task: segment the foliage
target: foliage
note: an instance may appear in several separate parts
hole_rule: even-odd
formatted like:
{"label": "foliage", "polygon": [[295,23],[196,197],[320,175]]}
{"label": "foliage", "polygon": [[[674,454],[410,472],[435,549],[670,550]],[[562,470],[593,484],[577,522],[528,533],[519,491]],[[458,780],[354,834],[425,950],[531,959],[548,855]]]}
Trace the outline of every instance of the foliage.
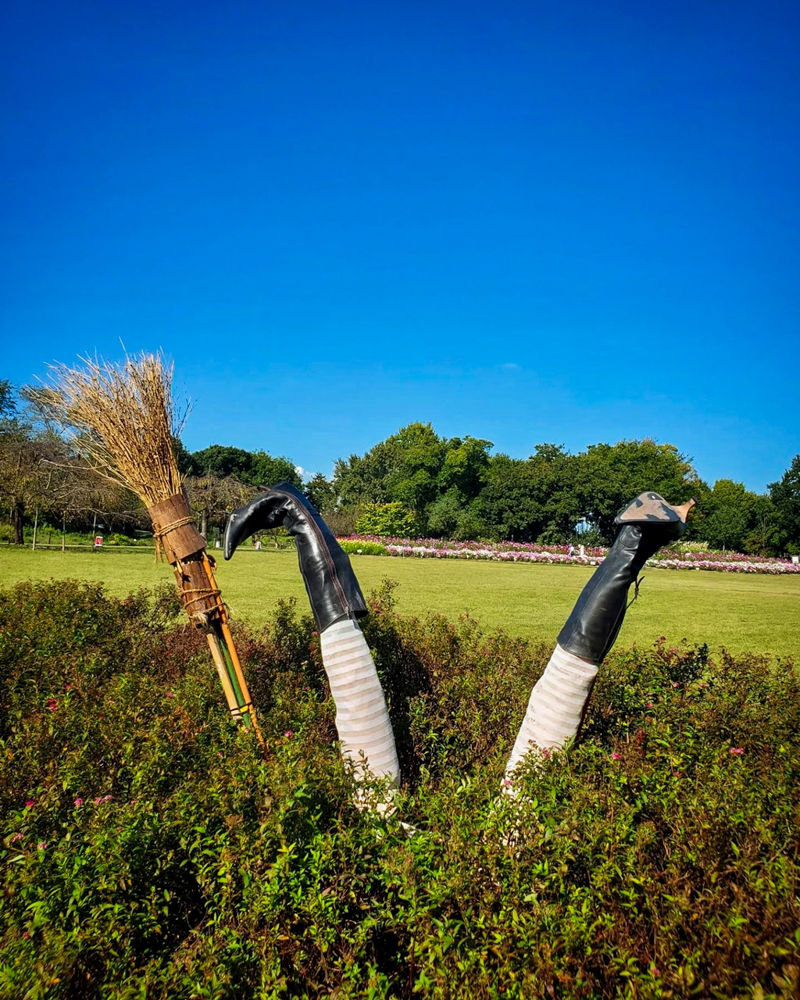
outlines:
{"label": "foliage", "polygon": [[755,507],[758,497],[745,489],[744,485],[728,479],[720,479],[715,482],[712,490],[706,492],[701,496],[698,514],[699,519],[697,527],[698,533],[713,549],[730,549],[741,551],[751,523],[755,515]]}
{"label": "foliage", "polygon": [[304,487],[305,495],[319,513],[325,514],[335,509],[337,502],[336,491],[332,483],[321,474],[317,472]]}
{"label": "foliage", "polygon": [[[449,493],[461,505],[467,505],[479,495],[486,478],[491,442],[470,437],[447,439],[438,436],[430,424],[412,423],[376,445],[362,457],[351,455],[348,461],[338,460],[335,467],[333,485],[343,507],[354,507],[369,504],[401,503],[406,509],[416,511],[420,530],[425,530],[428,512],[435,503]],[[449,530],[449,519],[441,520],[442,511],[440,507],[439,515],[443,530]]]}
{"label": "foliage", "polygon": [[769,486],[770,496],[776,512],[778,527],[782,543],[791,554],[800,554],[800,453],[793,458],[789,468],[779,480]]}
{"label": "foliage", "polygon": [[584,512],[574,488],[574,483],[578,459],[567,454],[561,446],[550,444],[537,445],[533,455],[527,460],[516,460],[500,454],[492,460],[488,473],[488,483],[480,498],[482,511],[492,537],[498,540],[563,542],[568,540],[575,524]]}
{"label": "foliage", "polygon": [[651,439],[639,441],[621,441],[614,445],[602,444],[592,445],[578,457],[573,488],[580,504],[581,514],[599,529],[606,542],[611,541],[616,533],[614,519],[624,505],[644,491],[652,490],[664,496],[673,504],[683,503],[696,493],[700,478],[687,459],[671,444],[658,444]]}
{"label": "foliage", "polygon": [[[800,551],[800,455],[767,495],[756,495],[740,484],[723,478],[709,488],[698,476],[689,459],[672,444],[659,444],[650,439],[593,445],[576,455],[553,443],[538,444],[526,460],[492,453],[492,442],[477,437],[440,437],[429,423],[411,423],[364,453],[337,461],[331,481],[319,473],[303,485],[291,459],[217,444],[190,454],[177,437],[171,443],[181,475],[188,476],[201,528],[221,527],[226,514],[254,491],[287,479],[302,490],[338,536],[360,531],[466,540],[483,539],[560,544],[576,543],[609,544],[615,533],[613,521],[620,508],[643,490],[654,489],[676,504],[694,495],[699,501],[690,521],[686,539],[764,557]],[[13,519],[18,540],[36,507],[56,522],[82,529],[97,514],[118,529],[144,525],[141,506],[133,496],[102,491],[77,457],[60,451],[57,463],[44,452],[60,445],[14,414],[12,388],[2,381],[0,420],[0,506]],[[386,531],[373,527],[374,505],[398,504],[415,519],[404,526],[389,524]],[[579,538],[574,531],[581,520],[585,530]]]}
{"label": "foliage", "polygon": [[398,502],[382,503],[366,503],[362,505],[359,516],[355,526],[357,533],[387,536],[415,534],[417,530],[417,520],[414,511],[409,510],[402,504]]}
{"label": "foliage", "polygon": [[191,474],[198,476],[213,476],[218,478],[233,477],[248,485],[265,489],[282,481],[287,481],[298,487],[303,485],[292,461],[284,457],[275,457],[262,450],[251,452],[236,447],[213,445],[191,454]]}
{"label": "foliage", "polygon": [[6,379],[0,379],[0,419],[6,419],[13,418],[16,411],[16,402],[14,396],[14,386]]}
{"label": "foliage", "polygon": [[570,455],[558,444],[539,444],[527,460],[515,459],[505,455],[490,456],[491,442],[471,437],[447,439],[437,436],[429,424],[409,424],[364,454],[336,464],[333,486],[343,508],[365,504],[401,503],[416,511],[420,531],[439,537],[466,539],[488,536],[495,539],[565,543],[571,540],[576,523],[584,517],[597,529],[599,541],[610,542],[615,532],[613,521],[620,508],[643,490],[654,489],[678,504],[704,487],[689,461],[671,444],[658,445],[650,439],[593,445],[579,455]]}
{"label": "foliage", "polygon": [[344,551],[349,554],[366,555],[388,555],[387,548],[383,543],[376,540],[354,539],[339,539],[339,543]]}
{"label": "foliage", "polygon": [[366,633],[387,690],[406,780],[398,812],[419,831],[408,840],[394,822],[385,827],[350,806],[349,779],[334,745],[334,717],[311,620],[282,605],[264,634],[238,634],[267,741],[267,755],[227,718],[198,631],[174,624],[175,594],[112,599],[98,586],[48,582],[0,593],[0,678],[2,685],[0,964],[0,994],[9,1000],[238,997],[447,998],[742,996],[788,998],[797,995],[800,939],[796,892],[800,795],[800,686],[794,670],[756,656],[712,659],[702,646],[620,652],[601,670],[580,746],[527,768],[520,801],[497,803],[500,774],[531,687],[547,660],[547,648],[480,630],[473,620],[400,619],[386,586],[372,597]]}
{"label": "foliage", "polygon": [[222,530],[231,511],[245,504],[256,495],[256,489],[243,483],[232,475],[221,479],[213,474],[188,477],[185,484],[193,512],[200,515],[200,532],[207,537],[210,524]]}

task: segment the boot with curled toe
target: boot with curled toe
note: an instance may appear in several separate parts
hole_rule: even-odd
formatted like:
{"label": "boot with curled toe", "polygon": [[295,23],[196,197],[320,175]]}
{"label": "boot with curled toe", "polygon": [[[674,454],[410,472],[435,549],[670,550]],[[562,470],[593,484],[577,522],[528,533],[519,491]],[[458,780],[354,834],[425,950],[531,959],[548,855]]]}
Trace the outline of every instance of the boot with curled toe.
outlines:
{"label": "boot with curled toe", "polygon": [[[400,772],[394,737],[385,699],[372,656],[357,620],[367,614],[366,603],[348,557],[323,519],[306,497],[289,482],[281,482],[232,513],[226,527],[224,542],[224,557],[230,559],[238,545],[255,532],[283,526],[295,537],[301,573],[320,635],[322,659],[336,707],[336,724],[343,756],[354,763],[357,776],[368,771],[376,777],[387,778],[392,789],[400,784]],[[355,797],[356,804],[384,815],[392,813],[391,793],[386,801],[374,801],[366,787],[359,787]]]}

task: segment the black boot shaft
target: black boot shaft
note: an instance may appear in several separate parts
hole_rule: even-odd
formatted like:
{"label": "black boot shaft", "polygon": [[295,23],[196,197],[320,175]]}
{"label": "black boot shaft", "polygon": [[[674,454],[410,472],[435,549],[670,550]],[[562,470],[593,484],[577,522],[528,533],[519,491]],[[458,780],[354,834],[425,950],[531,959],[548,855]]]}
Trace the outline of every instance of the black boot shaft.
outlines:
{"label": "black boot shaft", "polygon": [[288,482],[281,482],[231,514],[226,527],[224,542],[224,557],[230,559],[237,546],[254,532],[284,526],[296,539],[299,564],[313,613],[320,632],[341,618],[365,616],[367,610],[363,595],[348,558],[325,522],[306,497]]}
{"label": "black boot shaft", "polygon": [[616,520],[622,527],[606,557],[586,585],[558,637],[558,644],[564,649],[595,664],[601,663],[615,642],[623,621],[628,601],[628,591],[647,561],[664,545],[679,538],[685,530],[685,524],[674,509],[656,493],[647,493],[632,501]]}
{"label": "black boot shaft", "polygon": [[596,664],[600,664],[613,644],[621,626],[627,603],[629,586],[635,581],[647,557],[638,558],[642,532],[640,526],[627,526],[622,529],[609,552],[582,591],[571,614],[558,636],[558,644],[570,653]]}

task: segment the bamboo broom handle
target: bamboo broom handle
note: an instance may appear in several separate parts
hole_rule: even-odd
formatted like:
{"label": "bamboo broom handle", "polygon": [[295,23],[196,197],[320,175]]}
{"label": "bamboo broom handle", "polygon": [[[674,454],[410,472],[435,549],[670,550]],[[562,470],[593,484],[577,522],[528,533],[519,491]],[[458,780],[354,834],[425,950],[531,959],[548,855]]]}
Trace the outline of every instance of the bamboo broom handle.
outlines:
{"label": "bamboo broom handle", "polygon": [[217,636],[211,632],[207,632],[206,636],[230,712],[232,717],[237,720],[241,718],[241,712],[229,678],[225,661]]}
{"label": "bamboo broom handle", "polygon": [[245,697],[242,691],[232,662],[227,644],[225,639],[221,632],[219,622],[214,622],[212,627],[223,657],[226,667],[227,675],[231,684],[237,704],[249,729],[251,722],[249,715],[244,713],[249,713],[249,706],[247,706]]}
{"label": "bamboo broom handle", "polygon": [[221,623],[221,630],[242,694],[246,709],[249,713],[259,742],[263,744],[263,739],[257,719],[249,690],[227,621],[223,619]]}
{"label": "bamboo broom handle", "polygon": [[222,601],[211,562],[206,551],[203,551],[202,557],[207,574],[217,595],[217,601],[219,612],[219,618],[217,624],[222,634],[222,642],[228,654],[235,676],[236,685],[241,696],[240,711],[247,721],[251,722],[259,743],[263,745],[263,736],[259,726],[249,690],[228,623],[226,607]]}

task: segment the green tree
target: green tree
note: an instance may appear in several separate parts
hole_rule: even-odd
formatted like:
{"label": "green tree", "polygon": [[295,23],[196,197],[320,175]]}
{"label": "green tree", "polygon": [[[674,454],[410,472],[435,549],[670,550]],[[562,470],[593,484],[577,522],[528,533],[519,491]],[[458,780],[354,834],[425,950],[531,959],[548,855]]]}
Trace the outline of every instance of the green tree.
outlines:
{"label": "green tree", "polygon": [[753,506],[749,529],[743,543],[743,548],[746,553],[763,556],[770,556],[777,555],[781,549],[781,534],[779,516],[771,497],[767,495],[758,495]]}
{"label": "green tree", "polygon": [[794,555],[800,553],[800,453],[793,458],[789,468],[778,481],[769,485],[770,496],[776,512],[780,547]]}
{"label": "green tree", "polygon": [[410,511],[397,501],[383,504],[366,503],[363,507],[361,513],[356,523],[356,531],[360,534],[379,535],[385,537],[416,537],[418,532],[417,523],[414,512]]}
{"label": "green tree", "polygon": [[438,493],[442,495],[456,489],[465,502],[471,500],[479,495],[487,480],[490,457],[489,452],[493,446],[492,442],[484,439],[478,439],[468,436],[464,438],[454,438],[446,441],[443,459],[437,479]]}
{"label": "green tree", "polygon": [[16,411],[16,403],[14,397],[14,386],[7,380],[0,380],[0,419],[13,418]]}
{"label": "green tree", "polygon": [[333,484],[320,473],[316,473],[304,488],[305,494],[317,510],[323,515],[335,510],[338,498]]}
{"label": "green tree", "polygon": [[698,503],[699,512],[702,516],[697,529],[700,538],[708,543],[711,548],[743,551],[745,540],[755,520],[756,508],[759,496],[745,489],[743,484],[727,479],[720,479],[715,482],[713,488],[701,496]]}
{"label": "green tree", "polygon": [[489,532],[495,538],[522,541],[532,541],[544,538],[551,542],[567,541],[582,513],[573,485],[576,459],[568,454],[561,445],[541,444],[536,446],[534,454],[525,460],[513,459],[506,455],[495,456],[490,463],[487,483],[480,497],[481,509]]}
{"label": "green tree", "polygon": [[200,531],[207,538],[209,527],[223,528],[228,515],[234,509],[245,504],[256,495],[256,489],[233,476],[221,478],[213,475],[187,477],[186,485],[192,509],[200,517]]}
{"label": "green tree", "polygon": [[43,464],[48,460],[52,461],[63,451],[62,442],[51,433],[39,431],[28,418],[32,415],[27,412],[18,417],[14,388],[7,380],[0,381],[0,506],[10,522],[14,544],[24,545],[24,528],[28,511],[41,505],[46,491],[47,474]]}
{"label": "green tree", "polygon": [[180,473],[185,476],[196,475],[198,471],[192,455],[184,445],[180,438],[173,436],[173,449]]}
{"label": "green tree", "polygon": [[242,481],[261,488],[273,486],[280,482],[287,481],[299,488],[302,488],[302,481],[293,462],[285,457],[274,457],[263,451],[252,452],[252,466]]}
{"label": "green tree", "polygon": [[266,488],[282,481],[288,481],[299,487],[303,484],[293,463],[286,457],[274,457],[263,451],[250,452],[240,448],[229,446],[213,445],[191,454],[193,474],[197,476],[214,476],[220,479],[233,476],[243,483]]}
{"label": "green tree", "polygon": [[594,444],[578,456],[575,472],[574,489],[580,504],[581,512],[599,531],[606,541],[611,541],[615,534],[614,518],[625,504],[642,492],[652,490],[662,495],[669,502],[675,504],[684,502],[696,493],[701,484],[699,477],[688,459],[672,444],[658,444],[651,439],[637,441],[621,441],[614,445]]}
{"label": "green tree", "polygon": [[429,506],[427,513],[427,531],[431,536],[449,538],[460,540],[470,540],[482,537],[488,532],[483,516],[483,510],[479,499],[467,500],[458,488],[453,488],[444,494]]}
{"label": "green tree", "polygon": [[[458,504],[466,510],[480,493],[486,480],[491,442],[470,437],[447,439],[438,436],[429,423],[411,423],[376,445],[362,456],[352,455],[347,461],[339,460],[335,465],[333,486],[342,508],[354,508],[366,503],[401,503],[406,509],[415,511],[420,530],[426,530],[431,511],[436,525],[453,524]],[[474,506],[472,519],[475,524]]]}

